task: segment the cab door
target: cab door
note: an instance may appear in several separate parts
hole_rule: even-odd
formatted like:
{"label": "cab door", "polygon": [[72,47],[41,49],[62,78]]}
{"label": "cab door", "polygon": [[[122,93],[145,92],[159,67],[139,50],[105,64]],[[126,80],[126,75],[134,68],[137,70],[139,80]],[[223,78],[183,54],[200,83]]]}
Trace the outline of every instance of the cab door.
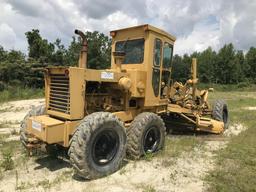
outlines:
{"label": "cab door", "polygon": [[155,97],[158,97],[160,93],[160,80],[161,70],[162,52],[162,40],[157,38],[155,38],[154,44],[154,48],[153,55],[154,53],[153,60],[152,78],[152,84],[153,90]]}
{"label": "cab door", "polygon": [[167,99],[168,95],[167,96],[170,85],[171,71],[171,63],[173,51],[173,45],[167,42],[162,43],[164,42],[160,39],[155,37],[154,48],[154,52],[153,50],[154,56],[153,61],[152,80],[152,84],[153,90],[155,97],[159,97],[160,95],[160,99]]}
{"label": "cab door", "polygon": [[165,99],[168,98],[168,94],[170,86],[171,72],[171,64],[173,52],[173,45],[167,42],[164,42],[163,47],[163,56],[161,76],[161,88],[160,97],[161,99]]}

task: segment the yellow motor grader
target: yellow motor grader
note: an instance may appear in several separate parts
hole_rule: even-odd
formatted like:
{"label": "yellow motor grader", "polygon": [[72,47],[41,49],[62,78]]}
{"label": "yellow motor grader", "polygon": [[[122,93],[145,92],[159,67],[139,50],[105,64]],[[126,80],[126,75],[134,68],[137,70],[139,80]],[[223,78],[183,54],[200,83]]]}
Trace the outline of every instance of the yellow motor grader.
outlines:
{"label": "yellow motor grader", "polygon": [[207,101],[208,90],[199,91],[196,86],[198,80],[196,74],[196,58],[192,62],[191,78],[184,85],[178,82],[172,83],[171,79],[173,48],[176,38],[164,31],[150,25],[142,25],[123,29],[111,31],[112,42],[111,69],[97,70],[87,68],[87,40],[83,32],[75,30],[82,40],[82,47],[77,67],[50,67],[45,69],[45,105],[36,107],[28,113],[21,125],[21,141],[29,150],[44,145],[48,148],[61,146],[68,150],[69,159],[78,175],[89,179],[101,177],[118,170],[125,156],[136,159],[148,153],[153,153],[163,148],[165,140],[166,130],[165,122],[171,122],[178,126],[181,125],[188,126],[195,131],[202,131],[219,134],[228,126],[228,112],[227,105],[223,100],[219,100],[211,107]]}

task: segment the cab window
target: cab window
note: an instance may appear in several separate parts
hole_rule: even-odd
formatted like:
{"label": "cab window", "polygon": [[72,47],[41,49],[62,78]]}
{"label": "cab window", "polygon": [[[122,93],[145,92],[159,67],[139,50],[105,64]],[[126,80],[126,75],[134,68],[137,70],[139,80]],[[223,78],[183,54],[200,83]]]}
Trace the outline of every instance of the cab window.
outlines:
{"label": "cab window", "polygon": [[173,55],[172,51],[173,53],[173,47],[172,45],[168,43],[164,43],[163,54],[163,68],[168,69],[171,67],[172,53]]}
{"label": "cab window", "polygon": [[118,41],[115,46],[115,51],[120,51],[125,52],[125,56],[123,64],[136,64],[143,63],[144,57],[144,39],[136,39],[134,40]]}
{"label": "cab window", "polygon": [[155,39],[154,48],[154,58],[153,63],[155,67],[160,67],[161,61],[161,57],[162,45],[162,41],[159,39]]}

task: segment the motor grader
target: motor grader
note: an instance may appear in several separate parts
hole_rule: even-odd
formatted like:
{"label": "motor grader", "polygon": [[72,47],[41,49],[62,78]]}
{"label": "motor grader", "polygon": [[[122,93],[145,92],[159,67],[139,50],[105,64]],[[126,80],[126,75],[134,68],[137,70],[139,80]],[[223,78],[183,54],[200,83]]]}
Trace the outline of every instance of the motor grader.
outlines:
{"label": "motor grader", "polygon": [[60,146],[68,150],[69,159],[77,174],[85,178],[91,179],[100,177],[114,172],[119,169],[126,155],[134,160],[148,153],[154,153],[164,147],[167,124],[171,123],[175,126],[186,126],[195,131],[201,131],[219,134],[228,126],[228,110],[225,101],[219,100],[211,107],[207,101],[208,90],[199,91],[196,87],[198,81],[196,71],[197,64],[196,59],[192,59],[191,78],[184,84],[171,81],[173,48],[176,38],[164,31],[150,25],[142,25],[109,32],[112,38],[111,68],[102,70],[87,69],[87,40],[83,32],[75,30],[82,40],[82,47],[77,67],[49,67],[45,69],[45,105],[34,108],[27,115],[21,125],[21,142],[29,149],[38,148],[44,144],[48,148]]}

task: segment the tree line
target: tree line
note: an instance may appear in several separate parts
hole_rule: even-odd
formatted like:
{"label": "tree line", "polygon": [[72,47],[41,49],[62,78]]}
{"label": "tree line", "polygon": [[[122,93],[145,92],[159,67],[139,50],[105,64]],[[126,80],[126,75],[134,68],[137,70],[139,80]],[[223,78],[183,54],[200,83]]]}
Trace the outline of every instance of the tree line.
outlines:
{"label": "tree line", "polygon": [[[71,41],[67,48],[65,47],[60,39],[56,39],[54,42],[50,42],[42,37],[38,29],[34,29],[25,33],[28,45],[28,54],[27,56],[20,51],[14,50],[6,51],[0,44],[0,91],[8,88],[9,87],[22,86],[20,87],[42,88],[44,84],[43,75],[43,68],[51,66],[77,66],[81,47],[81,38],[73,36]],[[87,38],[89,50],[88,51],[88,60],[87,67],[95,69],[106,68],[110,65],[111,43],[111,39],[102,33],[96,31],[92,32],[86,32],[85,34]]]}
{"label": "tree line", "polygon": [[[0,91],[12,87],[19,86],[24,87],[39,88],[43,87],[43,68],[49,66],[73,66],[77,65],[81,46],[81,39],[78,37],[72,37],[72,40],[66,48],[60,39],[56,39],[54,42],[50,42],[42,37],[39,30],[34,29],[25,33],[28,45],[28,55],[16,50],[5,50],[0,44]],[[195,52],[189,55],[185,54],[182,56],[178,55],[174,55],[173,58],[172,78],[176,81],[186,82],[190,75],[190,69],[192,58],[195,57],[198,59],[198,75],[200,82],[204,83],[227,84],[235,84],[243,82],[248,83],[256,83],[256,48],[252,47],[245,53],[242,51],[235,49],[232,43],[224,45],[217,53],[210,47],[202,52]],[[96,31],[92,32],[86,32],[85,34],[88,40],[88,68],[100,69],[110,67],[111,57],[111,39],[102,33]]]}
{"label": "tree line", "polygon": [[184,82],[188,78],[190,74],[190,70],[191,62],[193,57],[197,58],[198,64],[198,75],[200,82],[204,83],[219,84],[225,84],[252,83],[256,83],[256,48],[252,47],[245,53],[243,51],[235,49],[232,43],[224,45],[217,53],[210,47],[202,52],[195,52],[190,55],[186,54],[182,56],[176,55],[173,58],[173,71],[172,75],[173,79]]}

